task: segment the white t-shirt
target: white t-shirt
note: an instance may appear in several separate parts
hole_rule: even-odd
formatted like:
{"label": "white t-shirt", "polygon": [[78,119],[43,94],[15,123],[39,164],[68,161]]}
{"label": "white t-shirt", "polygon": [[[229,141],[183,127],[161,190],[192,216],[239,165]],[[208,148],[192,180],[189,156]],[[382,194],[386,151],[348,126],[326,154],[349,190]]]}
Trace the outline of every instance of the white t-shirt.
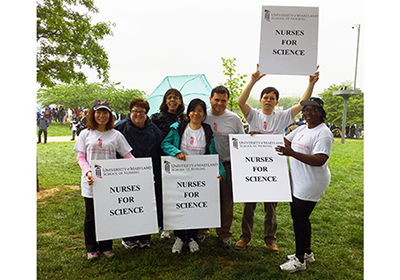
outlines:
{"label": "white t-shirt", "polygon": [[[328,162],[327,160],[323,166],[313,166],[303,163],[292,157],[289,157],[291,180],[293,196],[302,200],[317,202],[323,196],[324,192],[329,185],[331,176],[328,166]],[[334,139],[331,132],[324,123],[323,123],[312,129],[309,129],[307,125],[300,126],[289,134],[285,138],[291,142],[291,146],[294,151],[305,154],[324,154],[329,157]]]}
{"label": "white t-shirt", "polygon": [[184,132],[181,138],[181,142],[180,149],[185,155],[204,155],[206,150],[206,143],[205,132],[203,127],[197,130],[194,130],[190,128],[189,123],[186,127]]}
{"label": "white t-shirt", "polygon": [[215,136],[214,140],[219,157],[222,162],[230,160],[229,139],[229,134],[244,134],[244,130],[243,125],[239,116],[229,110],[225,110],[224,114],[216,116],[211,113],[211,107],[207,111],[207,116],[205,122],[210,125]]}
{"label": "white t-shirt", "polygon": [[293,119],[291,115],[291,108],[283,111],[276,112],[274,111],[271,115],[267,115],[262,113],[262,109],[258,109],[250,108],[250,111],[246,119],[249,124],[249,131],[255,131],[260,132],[264,134],[284,134],[286,126],[293,123]]}
{"label": "white t-shirt", "polygon": [[[116,159],[116,151],[122,156],[124,156],[132,150],[132,149],[123,135],[119,131],[112,129],[105,132],[101,132],[97,130],[92,130],[86,129],[82,131],[74,147],[74,151],[86,153],[86,159],[91,166],[92,160],[107,159]],[[93,191],[92,186],[94,185],[89,185],[86,179],[86,175],[82,171],[81,184],[81,190],[82,196],[89,198],[93,198]]]}

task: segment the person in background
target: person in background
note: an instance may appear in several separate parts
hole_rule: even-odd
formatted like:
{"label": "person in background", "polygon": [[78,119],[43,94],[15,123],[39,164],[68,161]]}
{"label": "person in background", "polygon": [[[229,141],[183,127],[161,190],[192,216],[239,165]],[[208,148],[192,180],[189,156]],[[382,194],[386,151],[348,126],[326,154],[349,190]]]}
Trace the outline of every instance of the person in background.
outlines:
{"label": "person in background", "polygon": [[[238,104],[244,116],[248,122],[250,134],[258,133],[267,134],[280,134],[284,135],[285,127],[294,122],[294,118],[303,108],[302,104],[297,104],[286,110],[278,112],[273,111],[278,102],[279,98],[279,91],[273,87],[268,87],[262,90],[259,101],[263,108],[259,110],[254,109],[246,102],[253,87],[265,74],[260,74],[259,69],[259,65],[257,65],[257,70],[251,75],[251,79],[247,86],[239,97]],[[264,220],[264,238],[265,246],[276,253],[279,253],[279,249],[276,244],[276,235],[277,227],[276,212],[277,202],[264,202],[264,209],[265,213]],[[242,235],[236,245],[236,249],[243,250],[247,248],[252,236],[256,203],[244,203],[242,222]],[[308,86],[300,101],[306,100],[311,97],[314,86],[319,78],[319,72],[315,72],[313,76],[310,76]]]}
{"label": "person in background", "polygon": [[[174,156],[180,160],[186,160],[186,155],[218,154],[215,147],[214,136],[210,126],[204,122],[207,113],[205,102],[197,98],[192,100],[189,104],[187,112],[188,119],[181,122],[176,122],[171,125],[171,130],[161,144],[161,147],[166,155],[170,156]],[[199,250],[198,239],[198,229],[192,229],[188,230],[174,230],[175,240],[172,250],[172,253],[180,253],[184,243],[188,243],[190,252],[195,252]],[[220,174],[218,177],[220,180],[225,178],[225,171],[220,160],[219,166]]]}
{"label": "person in background", "polygon": [[[136,158],[147,157],[151,157],[154,175],[157,212],[158,225],[161,229],[163,226],[162,198],[161,174],[161,158],[162,152],[161,147],[161,143],[164,138],[163,134],[160,130],[147,116],[147,114],[150,109],[149,103],[141,98],[136,98],[131,101],[129,106],[130,112],[125,119],[119,122],[115,127],[115,129],[121,132],[125,137],[132,148],[131,153]],[[150,242],[151,234],[146,235],[129,237],[121,239],[123,246],[128,249],[137,247],[141,248],[150,247]]]}
{"label": "person in background", "polygon": [[75,135],[77,131],[77,127],[79,122],[79,117],[77,117],[75,113],[74,113],[70,121],[70,122],[72,129],[72,138],[69,140],[74,141],[75,139]]}
{"label": "person in background", "polygon": [[84,198],[86,212],[85,217],[84,228],[85,244],[87,252],[87,258],[90,260],[98,258],[98,252],[109,258],[113,257],[114,253],[112,249],[112,240],[101,241],[97,242],[96,239],[94,213],[93,188],[94,179],[91,168],[92,161],[103,159],[116,159],[116,152],[125,158],[134,158],[130,152],[132,149],[123,135],[118,131],[114,129],[114,118],[112,114],[109,102],[105,100],[101,100],[97,99],[88,113],[87,129],[82,131],[74,147],[74,151],[77,152],[77,160],[82,170],[81,183],[81,193]]}
{"label": "person in background", "polygon": [[49,123],[45,117],[44,119],[44,114],[40,114],[42,115],[37,119],[37,125],[39,129],[38,132],[38,142],[36,143],[41,143],[41,135],[43,132],[44,136],[44,142],[46,145],[47,141],[47,129],[49,125]]}
{"label": "person in background", "polygon": [[296,124],[298,127],[306,124],[303,119],[304,118],[299,118],[299,119],[296,123]]}
{"label": "person in background", "polygon": [[183,98],[181,94],[177,89],[171,88],[164,94],[163,100],[160,106],[160,112],[151,115],[150,118],[154,124],[156,124],[166,137],[169,132],[172,124],[178,121],[186,118],[183,113],[185,109],[185,106],[183,102]]}
{"label": "person in background", "polygon": [[112,113],[114,117],[115,120],[114,125],[115,125],[119,122],[117,114],[113,111]]}
{"label": "person in background", "polygon": [[229,101],[230,93],[226,87],[222,86],[216,86],[211,92],[210,102],[211,108],[207,109],[207,116],[204,122],[210,126],[215,136],[214,140],[219,157],[224,167],[226,175],[226,179],[220,182],[220,194],[221,216],[221,227],[216,229],[216,231],[218,238],[221,242],[223,247],[227,248],[231,247],[230,238],[232,235],[232,230],[233,210],[234,206],[232,189],[231,166],[229,144],[229,134],[244,134],[244,128],[240,117],[234,113],[226,109]]}
{"label": "person in background", "polygon": [[47,120],[50,125],[51,122],[51,112],[49,107],[45,107],[44,114],[45,119]]}
{"label": "person in background", "polygon": [[324,103],[321,99],[313,97],[300,103],[304,106],[302,113],[308,125],[298,127],[298,128],[284,138],[285,146],[277,146],[275,149],[279,155],[289,156],[289,161],[292,192],[291,213],[295,236],[296,250],[295,254],[287,256],[289,260],[279,267],[285,271],[294,272],[306,269],[306,263],[310,263],[315,261],[314,255],[311,249],[311,224],[309,218],[315,206],[322,196],[329,185],[331,176],[328,166],[328,161],[333,143],[334,139],[331,132],[324,122],[326,117],[326,113],[323,108]]}
{"label": "person in background", "polygon": [[298,127],[297,123],[295,122],[294,122],[288,126],[285,130],[285,135],[288,135],[289,134]]}
{"label": "person in background", "polygon": [[63,124],[63,120],[64,118],[65,112],[63,108],[64,107],[60,107],[58,111],[57,115],[59,122],[60,126],[61,125]]}

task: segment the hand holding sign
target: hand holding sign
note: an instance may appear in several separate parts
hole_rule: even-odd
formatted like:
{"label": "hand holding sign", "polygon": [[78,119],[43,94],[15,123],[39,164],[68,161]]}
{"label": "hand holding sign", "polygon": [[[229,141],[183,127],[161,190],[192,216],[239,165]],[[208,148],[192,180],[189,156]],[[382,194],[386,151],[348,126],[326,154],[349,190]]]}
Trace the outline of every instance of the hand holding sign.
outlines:
{"label": "hand holding sign", "polygon": [[256,82],[262,78],[263,77],[267,75],[265,74],[260,74],[259,69],[259,64],[257,64],[257,68],[256,72],[252,73],[251,77],[252,81]]}

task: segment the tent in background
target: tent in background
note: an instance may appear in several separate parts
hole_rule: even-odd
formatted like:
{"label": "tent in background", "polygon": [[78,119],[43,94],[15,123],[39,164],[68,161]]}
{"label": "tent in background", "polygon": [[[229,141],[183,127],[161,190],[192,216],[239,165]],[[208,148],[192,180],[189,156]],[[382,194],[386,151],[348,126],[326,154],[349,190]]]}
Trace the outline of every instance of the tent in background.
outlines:
{"label": "tent in background", "polygon": [[180,91],[183,97],[183,101],[186,109],[192,99],[196,98],[200,98],[206,103],[206,107],[209,108],[210,106],[209,98],[211,93],[212,88],[204,74],[196,74],[192,75],[188,75],[166,76],[163,80],[157,87],[146,99],[149,102],[150,108],[148,115],[149,116],[155,113],[159,112],[159,108],[162,102],[164,95],[169,88],[174,88]]}

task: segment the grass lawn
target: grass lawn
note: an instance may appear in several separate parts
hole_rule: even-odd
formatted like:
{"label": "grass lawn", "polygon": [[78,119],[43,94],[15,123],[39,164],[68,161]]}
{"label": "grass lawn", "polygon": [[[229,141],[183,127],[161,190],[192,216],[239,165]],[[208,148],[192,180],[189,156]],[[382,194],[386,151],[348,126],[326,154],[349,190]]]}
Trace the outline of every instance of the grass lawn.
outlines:
{"label": "grass lawn", "polygon": [[[74,142],[41,144],[37,145],[38,164],[38,174],[40,189],[39,195],[50,194],[37,200],[37,279],[185,279],[363,279],[364,241],[363,165],[364,159],[364,140],[346,140],[346,144],[340,144],[340,139],[335,139],[329,164],[332,175],[331,184],[311,215],[312,229],[312,247],[317,261],[308,266],[306,271],[290,274],[280,271],[279,266],[285,261],[286,255],[295,252],[294,236],[289,203],[279,203],[277,209],[278,228],[277,237],[280,254],[276,255],[264,247],[262,234],[263,228],[263,209],[261,204],[256,208],[253,238],[248,248],[244,252],[233,249],[222,249],[216,237],[215,230],[211,230],[210,237],[200,244],[200,251],[193,254],[189,253],[186,247],[179,256],[171,253],[172,239],[161,240],[158,235],[152,235],[151,248],[142,250],[126,250],[121,244],[121,239],[114,240],[113,250],[116,254],[113,259],[100,258],[91,262],[87,260],[83,234],[84,202],[79,189],[70,186],[79,185],[80,169],[76,161],[76,153],[72,150]],[[241,232],[240,226],[243,203],[236,203],[234,211],[232,245],[239,240]]]}
{"label": "grass lawn", "polygon": [[[47,127],[48,137],[63,136],[72,136],[72,132],[70,129],[70,123],[68,122],[61,125],[57,123],[52,122],[48,128]],[[36,137],[38,134],[38,128],[36,125]],[[42,138],[44,137],[42,133]]]}

